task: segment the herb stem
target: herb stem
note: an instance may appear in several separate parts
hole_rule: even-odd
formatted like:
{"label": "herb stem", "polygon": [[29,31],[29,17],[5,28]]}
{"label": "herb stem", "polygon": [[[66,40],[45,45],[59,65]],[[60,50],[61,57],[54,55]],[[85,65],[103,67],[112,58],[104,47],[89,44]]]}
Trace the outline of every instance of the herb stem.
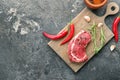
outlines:
{"label": "herb stem", "polygon": [[94,43],[94,50],[96,54],[103,46],[105,41],[105,35],[102,27],[101,26],[100,33],[100,45],[101,43],[100,47],[97,47],[97,42],[96,37],[97,39],[96,30],[96,26],[98,26],[94,23],[91,27],[90,32],[91,30],[92,38],[92,39]]}

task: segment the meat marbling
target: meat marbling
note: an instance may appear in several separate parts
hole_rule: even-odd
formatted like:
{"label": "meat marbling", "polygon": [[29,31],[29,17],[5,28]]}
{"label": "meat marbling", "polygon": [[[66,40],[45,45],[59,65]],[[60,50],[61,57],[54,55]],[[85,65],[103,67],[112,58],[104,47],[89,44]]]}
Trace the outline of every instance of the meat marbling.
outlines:
{"label": "meat marbling", "polygon": [[86,53],[86,48],[88,44],[91,40],[91,36],[89,32],[82,30],[69,42],[68,47],[68,55],[71,62],[77,62],[78,63],[83,62],[89,59],[88,58],[88,57]]}

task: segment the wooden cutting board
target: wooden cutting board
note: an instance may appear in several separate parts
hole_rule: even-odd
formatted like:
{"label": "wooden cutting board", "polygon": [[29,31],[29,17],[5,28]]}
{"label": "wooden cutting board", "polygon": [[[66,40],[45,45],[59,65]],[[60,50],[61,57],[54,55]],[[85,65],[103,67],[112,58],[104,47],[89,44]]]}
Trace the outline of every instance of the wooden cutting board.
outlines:
{"label": "wooden cutting board", "polygon": [[[104,21],[106,17],[106,16],[110,15],[114,15],[115,14],[119,11],[119,7],[116,3],[112,2],[108,4],[105,15],[101,17],[97,16],[88,9],[89,8],[84,8],[72,21],[73,24],[74,22],[75,26],[75,32],[74,36],[79,32],[82,30],[88,30],[91,26],[94,23],[92,22],[99,23],[103,23],[104,25],[103,27],[106,39],[105,37],[105,44],[113,37],[113,33],[111,31],[107,26]],[[65,45],[60,46],[61,40],[62,42],[64,38],[56,41],[51,40],[48,44],[58,55],[59,57],[60,55],[61,59],[63,59],[68,66],[75,72],[76,72],[82,67],[83,67],[84,64],[88,62],[80,63],[74,63],[70,62],[68,56],[67,51],[68,43],[64,44]],[[95,55],[93,42],[92,40],[88,46],[87,45],[86,51],[89,59],[88,61]],[[97,40],[97,45],[99,48],[100,44],[100,30],[101,29],[97,28],[97,32],[96,34],[98,35]],[[86,22],[83,17],[85,16],[90,16],[91,20],[91,22],[89,23]],[[116,9],[112,10],[113,6]],[[69,25],[68,25],[64,27],[69,27]]]}

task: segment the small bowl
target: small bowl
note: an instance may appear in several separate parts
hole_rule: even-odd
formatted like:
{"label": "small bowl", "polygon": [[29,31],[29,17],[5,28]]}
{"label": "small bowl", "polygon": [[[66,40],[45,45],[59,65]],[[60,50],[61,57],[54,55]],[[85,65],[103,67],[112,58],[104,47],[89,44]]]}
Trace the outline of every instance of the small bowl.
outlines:
{"label": "small bowl", "polygon": [[96,9],[100,8],[106,4],[107,2],[107,0],[104,0],[102,3],[98,4],[94,4],[89,1],[91,0],[84,0],[85,4],[86,2],[87,7],[91,8],[92,9]]}

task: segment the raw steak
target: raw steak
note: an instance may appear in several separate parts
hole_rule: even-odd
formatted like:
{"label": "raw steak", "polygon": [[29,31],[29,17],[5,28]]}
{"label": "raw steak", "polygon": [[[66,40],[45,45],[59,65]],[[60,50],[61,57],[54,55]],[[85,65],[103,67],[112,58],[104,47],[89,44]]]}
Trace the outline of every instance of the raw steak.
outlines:
{"label": "raw steak", "polygon": [[69,58],[71,62],[78,62],[76,63],[87,61],[85,60],[89,60],[88,59],[86,52],[86,48],[87,44],[91,41],[91,36],[89,32],[82,30],[69,42],[68,47],[68,52]]}

